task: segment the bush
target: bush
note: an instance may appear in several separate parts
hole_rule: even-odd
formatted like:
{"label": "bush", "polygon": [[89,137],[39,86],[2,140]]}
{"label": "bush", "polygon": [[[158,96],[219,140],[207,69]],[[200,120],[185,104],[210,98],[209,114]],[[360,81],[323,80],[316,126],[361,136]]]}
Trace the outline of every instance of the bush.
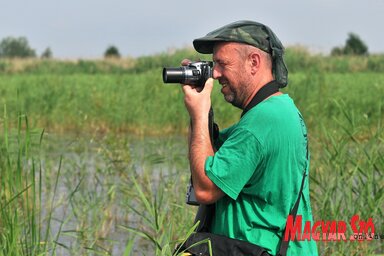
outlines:
{"label": "bush", "polygon": [[331,54],[332,56],[345,55],[367,55],[368,53],[368,48],[366,44],[361,40],[359,36],[353,33],[349,33],[349,36],[344,47],[336,47],[332,49]]}
{"label": "bush", "polygon": [[41,58],[46,59],[51,59],[53,55],[52,51],[48,46],[48,49],[47,47],[41,55]]}
{"label": "bush", "polygon": [[30,48],[28,41],[25,37],[13,38],[15,37],[7,37],[0,42],[0,57],[9,58],[21,58],[36,57],[36,55],[35,50]]}
{"label": "bush", "polygon": [[346,42],[346,45],[344,49],[344,53],[348,55],[364,55],[368,54],[368,48],[365,43],[361,40],[359,36],[353,33],[351,33],[350,32],[349,37]]}
{"label": "bush", "polygon": [[108,47],[104,54],[104,57],[107,58],[120,58],[120,54],[118,48],[114,46],[109,46],[111,47]]}

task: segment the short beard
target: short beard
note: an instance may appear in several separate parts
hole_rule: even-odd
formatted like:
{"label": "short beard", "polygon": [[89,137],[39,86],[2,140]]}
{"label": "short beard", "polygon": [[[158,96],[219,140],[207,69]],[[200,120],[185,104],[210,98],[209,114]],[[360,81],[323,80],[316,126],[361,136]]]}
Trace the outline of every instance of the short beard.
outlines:
{"label": "short beard", "polygon": [[238,108],[242,109],[242,105],[241,102],[238,102],[239,100],[235,92],[231,91],[231,94],[227,95],[224,95],[224,99],[229,103],[230,103],[234,106]]}

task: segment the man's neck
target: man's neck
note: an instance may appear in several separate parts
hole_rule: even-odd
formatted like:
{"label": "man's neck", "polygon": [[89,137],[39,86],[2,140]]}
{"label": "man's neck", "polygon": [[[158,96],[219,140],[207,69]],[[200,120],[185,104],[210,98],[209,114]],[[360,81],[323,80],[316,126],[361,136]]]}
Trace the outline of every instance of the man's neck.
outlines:
{"label": "man's neck", "polygon": [[270,82],[274,80],[273,78],[268,78],[270,79],[265,79],[259,82],[255,87],[255,88],[252,93],[244,103],[242,107],[243,111],[246,107],[251,101],[260,89]]}
{"label": "man's neck", "polygon": [[275,95],[279,94],[279,89],[280,87],[278,83],[274,80],[271,81],[260,88],[247,105],[245,106],[241,115],[242,116],[252,108],[259,104],[259,103],[272,96]]}

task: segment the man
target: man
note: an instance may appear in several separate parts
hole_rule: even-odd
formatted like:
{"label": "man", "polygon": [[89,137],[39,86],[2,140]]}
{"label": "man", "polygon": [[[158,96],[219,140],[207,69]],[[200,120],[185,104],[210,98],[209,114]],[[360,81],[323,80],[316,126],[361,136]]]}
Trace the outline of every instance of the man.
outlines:
{"label": "man", "polygon": [[[266,249],[270,254],[275,255],[279,252],[279,247],[284,236],[284,230],[287,218],[300,194],[300,202],[297,215],[302,215],[303,222],[312,220],[309,193],[308,177],[305,177],[302,194],[300,190],[304,172],[308,175],[309,167],[307,148],[307,132],[300,113],[289,96],[278,91],[278,87],[284,87],[287,83],[287,70],[282,57],[283,47],[273,32],[265,25],[250,21],[239,21],[220,28],[193,42],[196,50],[201,53],[213,53],[213,78],[217,79],[222,86],[221,91],[226,101],[244,110],[238,123],[220,132],[216,145],[211,144],[208,126],[208,115],[211,104],[210,96],[213,86],[213,79],[208,79],[203,90],[187,85],[183,85],[185,104],[191,119],[189,158],[196,198],[202,204],[216,204],[210,232],[250,242]],[[315,241],[294,241],[289,244],[287,255],[318,255]],[[182,63],[187,65],[187,59]],[[265,97],[260,99],[262,93]]]}

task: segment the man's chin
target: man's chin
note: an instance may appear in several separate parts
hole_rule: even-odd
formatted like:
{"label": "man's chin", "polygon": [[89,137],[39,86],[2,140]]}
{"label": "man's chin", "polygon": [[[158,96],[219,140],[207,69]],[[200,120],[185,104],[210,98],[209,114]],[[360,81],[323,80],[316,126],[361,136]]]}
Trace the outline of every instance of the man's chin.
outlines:
{"label": "man's chin", "polygon": [[224,98],[227,102],[232,104],[233,100],[233,97],[230,95],[224,95]]}
{"label": "man's chin", "polygon": [[242,108],[240,103],[239,105],[234,99],[232,95],[229,95],[225,96],[224,94],[224,99],[229,103],[238,108]]}
{"label": "man's chin", "polygon": [[229,103],[230,103],[234,106],[236,107],[236,103],[235,105],[234,102],[233,97],[229,95],[230,96],[225,96],[224,94],[224,100]]}

